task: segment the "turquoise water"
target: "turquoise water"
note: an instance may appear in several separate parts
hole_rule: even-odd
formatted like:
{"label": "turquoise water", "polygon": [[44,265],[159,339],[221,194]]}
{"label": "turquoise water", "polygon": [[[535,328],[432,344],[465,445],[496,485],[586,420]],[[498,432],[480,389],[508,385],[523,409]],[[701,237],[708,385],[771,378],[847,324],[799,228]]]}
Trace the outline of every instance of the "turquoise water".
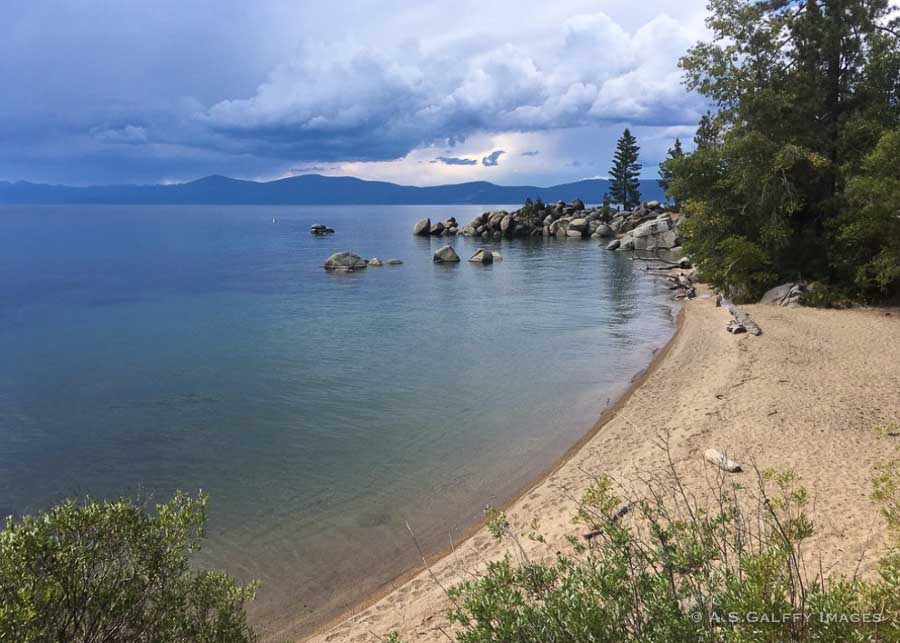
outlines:
{"label": "turquoise water", "polygon": [[[408,520],[426,548],[434,550],[477,519],[484,505],[508,499],[572,446],[673,332],[670,293],[625,256],[605,251],[594,241],[543,239],[487,242],[506,258],[493,266],[432,264],[431,254],[447,240],[411,237],[412,223],[422,215],[468,221],[480,207],[163,207],[0,207],[0,512],[16,514],[37,511],[66,496],[137,494],[163,500],[178,488],[210,494],[210,539],[201,561],[264,583],[252,615],[267,632],[295,622],[298,631],[327,618],[418,561],[404,523]],[[328,254],[345,250],[405,262],[352,274],[328,274],[320,267]],[[451,241],[465,260],[482,243],[460,237]],[[308,233],[314,221],[332,226],[338,233],[322,239]]]}

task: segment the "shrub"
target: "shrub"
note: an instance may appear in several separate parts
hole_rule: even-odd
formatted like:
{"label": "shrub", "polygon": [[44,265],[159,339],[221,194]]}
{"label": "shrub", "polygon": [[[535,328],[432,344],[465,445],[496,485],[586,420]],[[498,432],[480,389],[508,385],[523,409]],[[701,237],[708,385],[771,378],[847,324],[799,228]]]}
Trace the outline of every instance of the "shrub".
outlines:
{"label": "shrub", "polygon": [[188,555],[199,548],[205,521],[206,496],[194,498],[180,493],[150,513],[130,500],[66,502],[39,516],[27,516],[16,522],[10,517],[0,535],[0,641],[80,643],[112,641],[175,643],[228,643],[255,640],[242,606],[254,596],[255,585],[239,587],[233,579],[220,572],[192,569]]}
{"label": "shrub", "polygon": [[[571,538],[572,553],[557,553],[549,563],[529,560],[520,544],[518,560],[511,556],[489,564],[486,573],[449,590],[455,606],[449,617],[459,628],[457,639],[464,643],[512,641],[549,643],[595,641],[829,641],[900,640],[900,547],[895,546],[881,562],[879,580],[866,582],[854,577],[826,580],[821,573],[808,577],[801,549],[815,531],[806,513],[807,493],[793,473],[770,471],[759,475],[752,491],[720,478],[706,504],[686,494],[673,468],[670,480],[649,482],[640,499],[629,501],[631,518],[610,520],[612,509],[623,504],[609,478],[598,478],[582,499],[578,520],[588,525],[596,536],[589,543]],[[886,506],[886,516],[896,524],[900,468],[885,468],[876,484],[875,498]],[[492,532],[501,537],[516,539],[502,513],[491,515]]]}

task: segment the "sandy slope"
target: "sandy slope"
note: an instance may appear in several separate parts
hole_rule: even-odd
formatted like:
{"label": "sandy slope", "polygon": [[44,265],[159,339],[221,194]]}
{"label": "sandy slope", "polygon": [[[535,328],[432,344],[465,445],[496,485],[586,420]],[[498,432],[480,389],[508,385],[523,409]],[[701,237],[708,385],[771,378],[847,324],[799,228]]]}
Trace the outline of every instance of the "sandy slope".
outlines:
{"label": "sandy slope", "polygon": [[[527,533],[535,517],[551,548],[524,541],[538,556],[563,546],[565,535],[581,531],[571,522],[575,501],[589,481],[587,473],[607,473],[623,481],[660,470],[664,462],[653,438],[658,430],[669,430],[673,457],[691,485],[708,485],[709,466],[702,463],[702,452],[711,446],[726,450],[739,460],[755,459],[759,467],[793,467],[812,494],[822,560],[826,568],[852,573],[860,556],[869,551],[861,569],[867,570],[884,539],[884,523],[868,499],[873,467],[900,448],[900,438],[876,434],[875,426],[900,421],[900,311],[869,310],[833,311],[756,306],[745,307],[764,330],[763,337],[733,336],[723,330],[729,315],[706,296],[686,305],[682,329],[644,382],[618,408],[616,413],[559,469],[522,496],[507,511],[517,531]],[[314,637],[314,641],[374,641],[394,629],[407,641],[445,641],[447,598],[425,570],[362,611]],[[431,568],[443,585],[449,586],[505,551],[482,529]]]}

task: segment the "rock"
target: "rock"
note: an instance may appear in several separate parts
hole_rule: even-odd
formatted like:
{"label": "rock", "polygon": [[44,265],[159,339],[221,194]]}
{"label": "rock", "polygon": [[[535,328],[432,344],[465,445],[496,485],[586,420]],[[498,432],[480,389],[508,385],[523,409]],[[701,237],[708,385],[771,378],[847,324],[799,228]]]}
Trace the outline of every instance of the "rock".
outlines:
{"label": "rock", "polygon": [[645,206],[648,209],[655,209],[659,208],[661,204],[658,200],[654,200],[646,203]]}
{"label": "rock", "polygon": [[472,236],[477,233],[477,229],[471,224],[465,226],[462,230],[462,234],[466,236]]}
{"label": "rock", "polygon": [[613,230],[606,224],[600,223],[593,234],[594,238],[606,238],[614,236]]}
{"label": "rock", "polygon": [[368,265],[365,260],[358,256],[349,252],[342,252],[331,255],[326,261],[324,265],[325,269],[330,271],[349,272],[365,269]]}
{"label": "rock", "polygon": [[503,256],[498,252],[492,252],[492,257],[494,262],[498,262],[503,260]]}
{"label": "rock", "polygon": [[759,304],[771,304],[785,306],[790,306],[797,305],[801,296],[808,289],[804,283],[789,282],[771,289],[764,294],[760,300]]}
{"label": "rock", "polygon": [[334,233],[334,230],[322,224],[317,224],[312,225],[310,230],[312,234],[320,236]]}
{"label": "rock", "polygon": [[634,250],[642,250],[670,249],[680,244],[678,234],[675,230],[671,219],[667,214],[640,224],[630,233],[634,241]]}
{"label": "rock", "polygon": [[635,239],[630,235],[626,235],[619,240],[618,250],[623,251],[631,251],[635,249]]}
{"label": "rock", "polygon": [[741,465],[733,460],[729,459],[726,455],[715,449],[707,449],[704,453],[704,457],[706,461],[718,467],[722,470],[729,473],[737,473],[742,471]]}
{"label": "rock", "polygon": [[428,236],[431,232],[431,223],[430,218],[425,218],[418,220],[414,226],[413,234],[417,236]]}
{"label": "rock", "polygon": [[569,228],[566,233],[566,237],[571,238],[582,238],[584,234],[580,231],[573,229]]}
{"label": "rock", "polygon": [[367,263],[370,266],[376,267],[380,267],[384,265],[384,262],[380,259],[376,257],[368,260]]}
{"label": "rock", "polygon": [[468,260],[469,262],[485,264],[492,264],[494,260],[493,254],[491,250],[483,248],[479,248]]}
{"label": "rock", "polygon": [[688,269],[692,268],[692,264],[689,258],[683,257],[678,260],[678,264],[679,268],[684,269]]}
{"label": "rock", "polygon": [[575,212],[576,211],[580,211],[585,209],[585,207],[584,203],[581,199],[577,198],[573,201],[573,202],[572,206]]}
{"label": "rock", "polygon": [[568,228],[570,230],[576,230],[583,233],[588,229],[589,223],[587,219],[583,218],[577,218],[570,221]]}
{"label": "rock", "polygon": [[452,246],[446,245],[438,249],[433,256],[433,261],[436,263],[456,263],[460,261],[459,257]]}
{"label": "rock", "polygon": [[431,226],[430,233],[433,236],[441,236],[445,230],[445,226],[443,222],[438,221]]}
{"label": "rock", "polygon": [[400,265],[404,262],[398,259],[390,259],[386,261],[387,265],[396,266],[396,265]]}
{"label": "rock", "polygon": [[548,215],[544,218],[543,223],[544,227],[549,226],[553,223],[554,219],[552,215]]}
{"label": "rock", "polygon": [[618,249],[620,245],[620,240],[618,239],[613,239],[606,247],[607,250],[613,251]]}

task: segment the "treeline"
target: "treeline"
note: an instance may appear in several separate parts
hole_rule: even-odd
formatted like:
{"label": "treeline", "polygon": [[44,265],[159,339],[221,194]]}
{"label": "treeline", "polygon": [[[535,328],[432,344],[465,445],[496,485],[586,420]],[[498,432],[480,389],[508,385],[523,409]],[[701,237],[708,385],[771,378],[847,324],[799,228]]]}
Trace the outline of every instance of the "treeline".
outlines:
{"label": "treeline", "polygon": [[685,214],[685,247],[707,280],[739,300],[754,300],[768,287],[787,280],[817,281],[814,304],[846,299],[878,300],[897,296],[900,286],[900,21],[887,0],[710,0],[708,24],[714,38],[697,44],[680,60],[688,88],[707,97],[716,110],[702,118],[692,153],[684,153],[677,144],[661,167],[661,182],[669,197]]}

